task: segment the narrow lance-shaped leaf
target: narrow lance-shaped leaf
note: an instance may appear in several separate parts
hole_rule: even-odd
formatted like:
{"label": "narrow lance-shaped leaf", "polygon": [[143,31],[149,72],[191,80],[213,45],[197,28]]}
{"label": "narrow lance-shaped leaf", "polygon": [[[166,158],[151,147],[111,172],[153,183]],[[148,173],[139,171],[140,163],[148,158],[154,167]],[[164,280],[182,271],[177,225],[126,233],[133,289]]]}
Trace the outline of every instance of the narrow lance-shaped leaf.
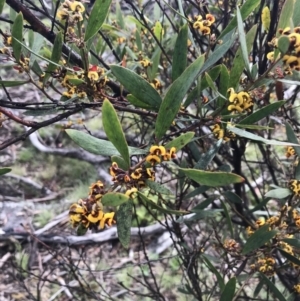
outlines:
{"label": "narrow lance-shaped leaf", "polygon": [[104,129],[106,134],[108,138],[116,148],[119,152],[128,166],[127,165],[128,169],[130,164],[129,152],[127,142],[119,120],[116,112],[112,104],[106,99],[105,99],[103,103],[102,110],[102,120]]}
{"label": "narrow lance-shaped leaf", "polygon": [[11,168],[0,168],[0,175],[4,175],[5,174],[11,172]]}
{"label": "narrow lance-shaped leaf", "polygon": [[19,62],[21,55],[22,46],[19,42],[19,41],[22,42],[23,38],[23,17],[22,12],[20,12],[15,19],[15,20],[12,26],[12,43],[13,53],[15,58],[17,62]]}
{"label": "narrow lance-shaped leaf", "polygon": [[277,231],[273,230],[269,231],[269,225],[266,224],[254,232],[248,239],[242,251],[242,254],[245,255],[259,248],[271,240],[277,233]]}
{"label": "narrow lance-shaped leaf", "polygon": [[182,74],[186,67],[187,61],[187,47],[188,29],[187,22],[181,29],[179,32],[175,45],[173,57],[172,68],[172,80],[173,82]]}
{"label": "narrow lance-shaped leaf", "polygon": [[250,77],[251,73],[250,67],[249,63],[248,52],[247,48],[243,22],[240,10],[239,9],[237,5],[237,16],[238,28],[238,32],[240,44],[241,49],[244,62],[244,65]]}
{"label": "narrow lance-shaped leaf", "polygon": [[[291,126],[287,121],[286,124],[286,130],[287,140],[292,143],[295,144],[299,144],[298,139]],[[297,152],[298,157],[300,157],[300,146],[296,146],[294,147],[296,154]]]}
{"label": "narrow lance-shaped leaf", "polygon": [[286,188],[276,188],[278,189],[274,189],[267,192],[264,197],[266,198],[270,198],[283,199],[287,197],[292,194],[292,191],[290,189]]}
{"label": "narrow lance-shaped leaf", "polygon": [[53,48],[51,56],[51,61],[53,62],[56,63],[54,64],[52,63],[49,64],[47,70],[46,69],[46,74],[43,80],[45,84],[49,78],[51,74],[57,67],[57,65],[56,65],[59,61],[61,57],[62,53],[63,36],[61,31],[56,36],[54,41]]}
{"label": "narrow lance-shaped leaf", "polygon": [[222,292],[225,287],[224,279],[223,278],[219,272],[210,261],[206,255],[204,254],[201,256],[208,267],[212,272],[216,275],[219,286]]}
{"label": "narrow lance-shaped leaf", "polygon": [[270,290],[273,294],[275,298],[275,300],[282,301],[286,301],[286,299],[283,295],[278,289],[274,283],[266,276],[262,273],[260,273],[260,275],[265,283],[266,283]]}
{"label": "narrow lance-shaped leaf", "polygon": [[233,300],[234,294],[235,294],[236,284],[236,278],[234,277],[227,282],[223,291],[220,298],[220,301],[229,301]]}
{"label": "narrow lance-shaped leaf", "polygon": [[117,224],[117,230],[119,239],[124,248],[128,248],[129,247],[131,231],[132,217],[133,204],[132,200],[128,200],[127,202],[122,204],[119,208],[116,214]]}
{"label": "narrow lance-shaped leaf", "polygon": [[4,6],[4,5],[6,1],[7,0],[0,0],[0,15],[2,13]]}
{"label": "narrow lance-shaped leaf", "polygon": [[164,100],[161,105],[158,114],[155,126],[155,135],[158,140],[160,140],[169,128],[178,112],[183,99],[192,84],[199,73],[204,61],[204,56],[202,55],[188,67],[180,77],[175,81],[173,83],[166,94]]}
{"label": "narrow lance-shaped leaf", "polygon": [[299,23],[300,25],[300,3],[299,1],[295,1],[295,3],[293,13],[293,23],[296,27]]}
{"label": "narrow lance-shaped leaf", "polygon": [[[291,143],[283,142],[275,140],[269,140],[259,136],[238,128],[231,126],[228,125],[227,128],[230,131],[242,137],[248,138],[248,139],[261,142],[269,145],[273,145],[290,146],[294,146],[295,144]],[[298,144],[296,144],[296,146],[298,146]]]}
{"label": "narrow lance-shaped leaf", "polygon": [[10,81],[0,80],[0,89],[1,87],[2,86],[7,87],[11,87],[20,86],[25,84],[29,82],[29,80],[27,81]]}
{"label": "narrow lance-shaped leaf", "polygon": [[223,139],[219,140],[206,152],[207,153],[201,154],[200,160],[195,164],[194,168],[196,169],[205,170],[218,152],[222,144],[222,140]]}
{"label": "narrow lance-shaped leaf", "polygon": [[[81,131],[76,130],[72,129],[68,129],[65,131],[75,143],[87,151],[94,154],[106,156],[120,155],[120,154],[115,147],[110,141],[105,140],[96,138],[92,136]],[[139,148],[129,147],[129,151],[130,155],[143,155],[147,153],[145,150],[137,149]]]}
{"label": "narrow lance-shaped leaf", "polygon": [[[247,0],[241,8],[240,10],[241,14],[242,20],[245,20],[255,9],[261,2],[261,0]],[[223,37],[237,26],[237,19],[235,16],[229,23],[227,26],[222,32],[219,37],[219,39],[222,39]]]}
{"label": "narrow lance-shaped leaf", "polygon": [[130,198],[126,195],[122,193],[112,192],[108,192],[110,193],[106,193],[101,199],[101,203],[105,206],[118,206],[128,201],[129,199]]}
{"label": "narrow lance-shaped leaf", "polygon": [[216,186],[224,186],[229,185],[235,183],[240,183],[244,181],[244,178],[236,174],[224,172],[213,172],[200,170],[192,169],[187,169],[181,168],[180,170],[188,177],[198,183],[202,185],[211,186],[215,187]]}
{"label": "narrow lance-shaped leaf", "polygon": [[202,73],[209,69],[212,66],[222,58],[227,52],[231,46],[235,38],[233,36],[225,42],[220,45],[215,49],[213,53],[210,54],[210,55],[203,65],[203,66],[200,73]]}
{"label": "narrow lance-shaped leaf", "polygon": [[108,14],[111,2],[111,0],[96,0],[95,2],[88,21],[84,39],[85,42],[92,38],[100,29],[106,18]]}
{"label": "narrow lance-shaped leaf", "polygon": [[[281,35],[280,34],[278,31],[278,29],[283,29],[290,26],[290,22],[293,15],[294,9],[295,0],[286,0],[284,3],[280,12],[280,15],[277,28],[277,36]],[[293,25],[297,26],[297,24],[295,24]]]}
{"label": "narrow lance-shaped leaf", "polygon": [[258,110],[245,118],[238,123],[241,124],[252,124],[259,121],[264,118],[271,115],[271,114],[275,112],[284,104],[285,104],[285,101],[279,101],[274,103],[273,103],[266,106],[261,109]]}
{"label": "narrow lance-shaped leaf", "polygon": [[227,223],[230,231],[231,237],[234,237],[233,227],[230,215],[225,203],[223,203],[225,202],[221,200],[221,204],[223,209],[224,214],[226,218]]}
{"label": "narrow lance-shaped leaf", "polygon": [[[234,57],[232,65],[232,68],[230,72],[230,76],[229,87],[233,87],[235,90],[239,84],[240,79],[244,69],[244,61],[242,53],[242,49],[241,46],[240,46]],[[248,32],[246,35],[247,54],[249,55],[250,51],[251,51],[256,34],[257,29],[257,25],[254,25]]]}
{"label": "narrow lance-shaped leaf", "polygon": [[177,151],[181,149],[191,141],[195,134],[195,132],[188,132],[183,134],[171,141],[166,144],[165,147],[166,149],[170,149],[171,147],[175,147]]}
{"label": "narrow lance-shaped leaf", "polygon": [[217,101],[217,107],[223,107],[224,104],[227,99],[226,97],[228,88],[229,88],[229,84],[230,76],[227,68],[223,63],[221,66],[220,78],[219,81],[221,83],[219,89],[220,96],[219,97]]}
{"label": "narrow lance-shaped leaf", "polygon": [[141,102],[142,102],[157,110],[160,107],[162,100],[158,92],[144,79],[131,70],[115,65],[111,65],[111,70],[114,75],[121,84],[136,98]]}

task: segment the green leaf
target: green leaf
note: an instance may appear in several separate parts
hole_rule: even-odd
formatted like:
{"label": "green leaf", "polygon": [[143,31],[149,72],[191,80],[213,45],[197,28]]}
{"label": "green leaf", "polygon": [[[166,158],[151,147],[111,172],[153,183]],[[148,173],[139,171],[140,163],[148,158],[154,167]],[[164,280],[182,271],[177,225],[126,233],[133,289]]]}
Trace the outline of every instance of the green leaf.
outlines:
{"label": "green leaf", "polygon": [[124,29],[125,27],[125,25],[122,11],[118,0],[116,3],[116,16],[118,25],[122,28],[120,29]]}
{"label": "green leaf", "polygon": [[117,226],[117,230],[119,239],[124,248],[128,248],[130,243],[131,228],[132,220],[132,216],[133,204],[132,200],[128,200],[128,202],[121,204],[116,214]]}
{"label": "green leaf", "polygon": [[[237,51],[234,59],[232,64],[232,68],[230,72],[230,82],[229,87],[233,87],[235,89],[238,87],[240,78],[243,72],[244,68],[244,61],[242,53],[242,49],[240,45]],[[246,35],[247,54],[248,56],[250,52],[253,46],[253,45],[257,30],[257,25],[254,25],[249,31]]]}
{"label": "green leaf", "polygon": [[227,96],[226,98],[228,87],[229,89],[229,82],[230,76],[227,68],[223,63],[221,66],[220,76],[219,80],[220,84],[219,90],[218,90],[220,95],[217,101],[217,107],[223,107],[223,106],[227,100]]}
{"label": "green leaf", "polygon": [[211,147],[206,153],[202,154],[201,153],[200,160],[195,164],[194,168],[196,169],[205,170],[218,152],[222,144],[222,139],[220,139],[213,145]]}
{"label": "green leaf", "polygon": [[11,30],[12,38],[12,43],[13,53],[15,58],[17,62],[19,62],[21,55],[22,45],[17,41],[22,41],[23,39],[23,17],[22,12],[20,12],[15,19],[15,20],[12,26],[12,32]]}
{"label": "green leaf", "polygon": [[295,4],[293,14],[293,22],[294,26],[298,26],[299,23],[300,25],[300,3],[299,1],[295,1]]}
{"label": "green leaf", "polygon": [[241,128],[249,129],[262,130],[267,130],[274,129],[274,128],[267,126],[256,125],[250,124],[235,124],[236,127]]}
{"label": "green leaf", "polygon": [[187,24],[183,25],[179,32],[175,45],[173,57],[172,68],[172,81],[174,82],[184,71],[186,67],[187,63],[187,48],[188,28],[188,24],[186,23]]}
{"label": "green leaf", "polygon": [[277,233],[277,231],[273,230],[269,231],[269,226],[270,225],[266,224],[260,228],[253,233],[248,239],[242,251],[242,255],[245,255],[255,250],[256,250],[271,240]]}
{"label": "green leaf", "polygon": [[[196,221],[207,218],[212,218],[218,216],[222,211],[223,213],[223,209],[219,209],[203,210],[193,209],[192,211],[196,214],[184,220],[185,221]],[[182,222],[180,219],[176,221],[178,222]]]}
{"label": "green leaf", "polygon": [[25,81],[12,81],[0,80],[0,88],[4,86],[5,87],[11,87],[20,86],[30,82],[29,80]]}
{"label": "green leaf", "polygon": [[127,164],[127,168],[129,168],[130,164],[130,160],[128,147],[126,139],[116,112],[112,104],[106,99],[105,99],[102,106],[102,119],[104,130],[108,138],[116,148],[119,152],[124,160]]}
{"label": "green leaf", "polygon": [[205,62],[201,70],[201,73],[205,72],[208,69],[212,66],[222,58],[223,58],[231,46],[235,38],[233,36],[225,42],[217,47],[216,48],[213,53],[210,54],[208,58]]}
{"label": "green leaf", "polygon": [[165,147],[166,149],[170,149],[173,147],[175,147],[177,151],[181,149],[191,141],[195,134],[195,132],[187,132],[183,134],[182,134],[178,137],[171,141],[166,144]]}
{"label": "green leaf", "polygon": [[236,285],[236,277],[233,277],[227,282],[223,291],[220,298],[220,301],[232,301],[235,293]]}
{"label": "green leaf", "polygon": [[77,86],[82,84],[86,82],[85,81],[81,79],[77,79],[75,78],[73,79],[68,79],[68,83],[69,82],[73,85]]}
{"label": "green leaf", "polygon": [[146,180],[146,185],[151,189],[160,194],[170,195],[172,194],[171,191],[164,186],[154,181],[148,180]]}
{"label": "green leaf", "polygon": [[270,198],[283,199],[287,197],[292,194],[291,190],[287,188],[276,188],[278,189],[274,189],[267,192],[264,197],[266,198]]}
{"label": "green leaf", "polygon": [[[249,15],[250,15],[261,2],[260,0],[247,0],[241,8],[240,11],[242,19],[243,22]],[[227,26],[222,32],[219,37],[219,39],[222,39],[224,36],[235,28],[236,28],[237,24],[237,18],[235,15],[235,17],[231,19],[231,20]]]}
{"label": "green leaf", "polygon": [[94,36],[100,29],[106,18],[108,14],[111,2],[111,0],[96,0],[93,7],[88,21],[84,38],[85,43],[86,42]]}
{"label": "green leaf", "polygon": [[120,205],[126,202],[130,199],[129,197],[122,193],[113,192],[109,192],[105,194],[104,194],[101,199],[101,203],[105,206],[115,206],[115,207]]}
{"label": "green leaf", "polygon": [[10,168],[0,168],[0,176],[5,174],[11,172],[12,169]]}
{"label": "green leaf", "polygon": [[281,53],[282,54],[286,54],[290,46],[290,41],[288,37],[284,35],[282,37],[281,35],[279,39],[278,40],[278,48]]}
{"label": "green leaf", "polygon": [[185,215],[189,213],[188,211],[183,211],[173,210],[168,208],[164,208],[158,205],[157,204],[142,193],[138,191],[138,196],[139,196],[141,201],[147,204],[153,208],[158,210],[159,211],[163,213],[169,214],[180,215]]}
{"label": "green leaf", "polygon": [[283,238],[282,241],[287,243],[292,246],[296,248],[300,248],[300,240],[295,238]]}
{"label": "green leaf", "polygon": [[82,236],[85,235],[88,229],[89,228],[87,228],[81,224],[78,226],[78,227],[76,232],[78,236]]}
{"label": "green leaf", "polygon": [[215,187],[216,186],[224,186],[229,185],[235,183],[241,183],[245,180],[242,177],[236,174],[224,172],[214,172],[206,171],[191,169],[186,169],[180,168],[181,172],[182,170],[186,176],[198,183],[202,185],[211,186]]}
{"label": "green leaf", "polygon": [[156,21],[154,26],[153,31],[154,34],[157,39],[157,40],[161,41],[163,36],[163,28],[160,22],[158,21]]}
{"label": "green leaf", "polygon": [[152,107],[149,105],[141,101],[137,98],[131,94],[130,94],[126,96],[127,100],[136,107],[144,108],[145,109],[149,109],[149,111]]}
{"label": "green leaf", "polygon": [[[290,22],[292,18],[294,10],[294,6],[295,0],[286,0],[283,5],[281,10],[279,19],[277,27],[277,36],[276,34],[277,38],[280,34],[278,31],[279,29],[283,29],[290,26]],[[297,24],[294,25],[297,26]]]}
{"label": "green leaf", "polygon": [[[198,83],[196,87],[189,93],[185,102],[184,103],[184,107],[186,107],[189,105],[196,99],[198,100],[201,99],[201,91],[205,90],[208,86],[209,86],[205,76],[204,76],[201,81],[202,82]],[[215,81],[218,77],[221,70],[221,65],[217,65],[207,72],[212,80]]]}
{"label": "green leaf", "polygon": [[151,59],[152,63],[151,67],[147,68],[147,72],[150,83],[157,75],[158,68],[160,60],[161,54],[161,50],[157,45],[157,47],[153,54]]}
{"label": "green leaf", "polygon": [[[210,271],[215,274],[219,285],[220,291],[222,291],[224,290],[225,286],[224,280],[222,276],[219,272],[210,261],[206,255],[204,254],[201,255],[201,256],[206,264]],[[229,301],[229,300],[230,299],[226,300]]]}
{"label": "green leaf", "polygon": [[[90,135],[80,131],[71,129],[70,129],[65,130],[65,131],[75,143],[84,149],[92,153],[99,155],[107,156],[120,155],[119,153],[111,142],[109,141],[96,138]],[[143,155],[147,153],[145,150],[137,149],[139,148],[129,147],[129,152],[130,156],[135,155]]]}
{"label": "green leaf", "polygon": [[56,36],[54,42],[51,57],[51,62],[48,66],[46,72],[45,72],[46,74],[43,80],[44,83],[46,83],[49,78],[50,77],[52,72],[57,68],[57,66],[56,64],[60,61],[62,53],[63,37],[63,36],[62,32],[59,32]]}
{"label": "green leaf", "polygon": [[0,14],[2,14],[5,2],[7,1],[5,0],[0,0]]}
{"label": "green leaf", "polygon": [[227,128],[230,132],[231,131],[237,135],[243,137],[256,141],[257,141],[270,145],[290,146],[292,146],[295,144],[290,143],[273,140],[269,140],[241,129],[234,127],[228,125]]}
{"label": "green leaf", "polygon": [[300,260],[289,253],[279,248],[278,249],[283,256],[288,260],[293,263],[299,266],[300,266]]}
{"label": "green leaf", "polygon": [[32,67],[37,58],[33,53],[38,53],[43,45],[45,41],[43,36],[36,32],[31,31],[29,31],[33,33],[33,39],[31,47],[32,53],[30,57],[30,67]]}
{"label": "green leaf", "polygon": [[226,218],[227,223],[230,231],[231,237],[234,237],[233,228],[232,222],[231,219],[229,212],[225,203],[221,200],[221,205],[223,209],[224,214]]}
{"label": "green leaf", "polygon": [[114,75],[121,84],[136,98],[140,101],[144,103],[157,110],[160,107],[162,100],[158,92],[144,79],[131,70],[115,65],[111,65],[111,70]]}
{"label": "green leaf", "polygon": [[237,17],[238,29],[238,33],[240,44],[244,65],[250,77],[251,73],[250,67],[249,63],[248,52],[245,35],[244,28],[244,26],[240,10],[239,9],[237,5]]}
{"label": "green leaf", "polygon": [[230,191],[227,191],[223,193],[223,195],[229,202],[237,204],[243,204],[243,200],[236,194]]}
{"label": "green leaf", "polygon": [[[293,129],[289,123],[287,122],[285,123],[286,127],[286,130],[287,140],[293,144],[299,144],[298,139]],[[292,148],[294,148],[296,153],[297,153],[298,157],[300,157],[300,146],[295,146]]]}
{"label": "green leaf", "polygon": [[259,121],[264,118],[271,115],[272,113],[277,111],[284,103],[285,105],[285,101],[279,101],[274,103],[273,103],[266,106],[258,110],[245,118],[238,123],[241,124],[249,124],[249,125]]}
{"label": "green leaf", "polygon": [[282,301],[286,301],[285,297],[282,294],[278,289],[274,283],[266,276],[262,273],[260,273],[260,275],[264,282],[266,283],[270,290],[273,294],[274,300]]}
{"label": "green leaf", "polygon": [[155,135],[158,140],[160,140],[169,128],[178,112],[180,108],[183,99],[192,84],[199,73],[204,61],[204,56],[202,55],[189,66],[173,83],[170,87],[165,96],[164,100],[161,105],[159,109],[158,114],[156,121],[155,128]]}
{"label": "green leaf", "polygon": [[[218,196],[214,195],[212,196],[211,196],[207,198],[199,204],[192,208],[191,211],[191,212],[198,213],[204,211],[203,209],[207,208],[207,206],[209,206],[212,202],[218,198]],[[203,187],[198,187],[200,188],[207,187],[205,186],[201,186]]]}
{"label": "green leaf", "polygon": [[194,197],[207,191],[209,188],[208,186],[202,185],[202,186],[197,188],[184,197],[184,200],[186,200],[190,198]]}

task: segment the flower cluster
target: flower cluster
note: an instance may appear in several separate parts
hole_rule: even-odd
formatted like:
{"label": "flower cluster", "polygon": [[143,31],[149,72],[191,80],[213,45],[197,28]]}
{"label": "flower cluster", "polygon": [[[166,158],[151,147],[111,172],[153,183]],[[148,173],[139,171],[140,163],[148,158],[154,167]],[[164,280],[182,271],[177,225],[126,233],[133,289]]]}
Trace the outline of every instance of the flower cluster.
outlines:
{"label": "flower cluster", "polygon": [[270,277],[274,276],[275,272],[275,266],[276,262],[274,258],[272,257],[266,257],[258,259],[256,263],[251,265],[250,266],[251,269],[254,270],[258,271],[264,274],[269,277]]}
{"label": "flower cluster", "polygon": [[[213,132],[215,138],[218,139],[223,139],[223,141],[227,142],[237,137],[236,136],[233,132],[232,132],[226,129],[222,128],[220,123],[216,123],[212,128],[212,132]],[[227,124],[232,125],[229,121]]]}
{"label": "flower cluster", "polygon": [[288,148],[287,146],[286,153],[287,154],[285,154],[287,158],[289,158],[296,155],[295,149],[291,146],[289,146]]}
{"label": "flower cluster", "polygon": [[193,25],[193,28],[198,29],[199,32],[204,35],[210,35],[211,31],[211,25],[215,22],[215,18],[214,16],[210,14],[206,14],[206,17],[203,21],[203,17],[201,15],[195,17],[196,20]]}
{"label": "flower cluster", "polygon": [[71,205],[69,211],[70,221],[73,227],[81,226],[87,229],[103,229],[106,225],[110,226],[116,222],[114,219],[114,212],[104,213],[103,208],[101,201],[102,197],[105,193],[103,182],[99,181],[90,186],[89,195],[86,199],[80,199],[78,202]]}
{"label": "flower cluster", "polygon": [[161,161],[168,161],[172,159],[176,158],[176,149],[177,148],[173,147],[170,149],[166,150],[164,146],[152,145],[149,151],[149,155],[146,158],[146,162],[149,162],[153,167],[156,163],[157,164],[161,163]]}
{"label": "flower cluster", "polygon": [[298,294],[300,294],[300,283],[296,284],[298,285],[294,285],[294,287],[293,287],[295,292]]}
{"label": "flower cluster", "polygon": [[253,103],[252,99],[248,93],[243,91],[236,93],[233,88],[231,88],[227,91],[230,93],[229,100],[230,103],[228,107],[228,111],[236,113],[239,112],[237,113],[251,112],[251,108],[253,107]]}
{"label": "flower cluster", "polygon": [[[294,237],[294,233],[299,232],[300,226],[300,213],[296,209],[287,206],[283,206],[279,212],[277,216],[272,216],[266,220],[262,219],[257,220],[253,227],[248,227],[247,230],[248,235],[252,235],[256,230],[265,225],[269,225],[269,230],[276,230],[277,233],[271,242],[267,243],[264,247],[259,249],[256,253],[261,256],[258,261],[251,265],[251,269],[259,271],[269,276],[273,276],[276,270],[276,262],[273,257],[275,249],[278,248],[295,257],[297,261],[299,258],[299,254],[296,248],[295,248],[286,241],[286,239],[290,239]],[[292,268],[299,269],[300,266],[294,262],[288,259],[286,263],[289,263]]]}
{"label": "flower cluster", "polygon": [[[295,70],[300,71],[300,27],[295,27],[292,31],[290,27],[288,27],[282,30],[279,30],[279,33],[288,37],[289,39],[289,48],[287,52],[283,57],[284,69],[286,74],[292,74],[292,71]],[[278,40],[279,39],[275,38],[268,44],[276,48],[278,45]],[[272,62],[275,60],[274,55],[274,51],[271,52],[267,54],[267,58]]]}
{"label": "flower cluster", "polygon": [[82,69],[78,67],[73,67],[74,71],[73,73],[67,72],[62,72],[62,70],[57,70],[52,73],[52,76],[56,78],[67,91],[63,92],[63,96],[70,98],[76,94],[79,98],[83,98],[87,96],[87,91],[89,95],[93,95],[93,98],[97,98],[102,97],[101,91],[108,81],[106,76],[104,76],[104,70],[96,65],[91,65],[87,73]]}
{"label": "flower cluster", "polygon": [[77,23],[83,20],[82,12],[83,14],[85,10],[85,9],[84,5],[80,2],[79,1],[65,0],[60,6],[57,12],[57,15],[58,19],[63,20],[67,20],[68,22],[68,26],[73,26]]}
{"label": "flower cluster", "polygon": [[288,185],[289,187],[292,191],[294,195],[299,196],[300,196],[300,181],[295,179],[291,180],[290,180]]}
{"label": "flower cluster", "polygon": [[126,171],[119,167],[117,163],[113,162],[109,170],[113,182],[119,185],[123,185],[124,184],[126,186],[127,190],[125,194],[129,195],[136,190],[128,191],[132,188],[140,188],[145,187],[145,181],[148,180],[155,181],[155,172],[151,169],[153,168],[146,168],[145,166],[139,167],[136,168],[132,170]]}
{"label": "flower cluster", "polygon": [[[7,55],[8,58],[6,59],[10,60],[13,56],[12,43],[12,36],[5,34],[3,34],[3,41],[4,47],[2,48],[0,48],[0,54],[3,54]],[[22,55],[21,56],[17,62],[16,61],[17,65],[13,66],[13,69],[17,70],[19,73],[28,72],[30,71],[29,64],[30,60],[29,57],[24,57],[26,56]]]}

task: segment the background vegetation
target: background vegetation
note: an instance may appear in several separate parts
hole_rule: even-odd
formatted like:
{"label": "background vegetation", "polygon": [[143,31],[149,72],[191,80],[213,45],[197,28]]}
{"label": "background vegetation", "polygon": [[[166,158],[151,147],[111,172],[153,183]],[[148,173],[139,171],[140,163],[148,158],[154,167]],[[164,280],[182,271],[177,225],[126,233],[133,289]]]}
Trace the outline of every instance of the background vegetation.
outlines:
{"label": "background vegetation", "polygon": [[180,1],[149,0],[123,1],[100,0],[90,3],[71,0],[60,1],[0,0],[1,43],[0,48],[0,161],[1,215],[0,258],[0,300],[282,300],[298,300],[300,292],[299,265],[299,248],[300,215],[298,209],[300,190],[299,135],[300,2],[296,0],[274,1]]}

